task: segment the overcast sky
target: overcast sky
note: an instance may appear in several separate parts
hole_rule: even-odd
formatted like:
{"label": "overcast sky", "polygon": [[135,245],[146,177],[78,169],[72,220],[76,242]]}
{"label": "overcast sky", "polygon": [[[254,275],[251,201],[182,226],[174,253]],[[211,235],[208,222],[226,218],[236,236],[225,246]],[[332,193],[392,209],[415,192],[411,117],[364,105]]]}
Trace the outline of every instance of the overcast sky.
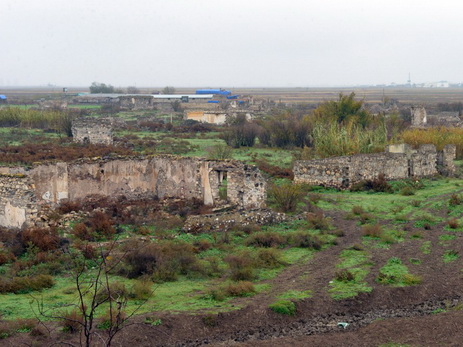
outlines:
{"label": "overcast sky", "polygon": [[62,86],[88,86],[94,81],[107,83],[120,87],[135,85],[140,87],[147,86],[249,87],[254,86],[292,87],[406,83],[410,72],[412,82],[463,81],[463,1],[459,0],[277,0],[81,0],[75,1],[53,0],[0,0],[0,85],[45,85],[49,83]]}

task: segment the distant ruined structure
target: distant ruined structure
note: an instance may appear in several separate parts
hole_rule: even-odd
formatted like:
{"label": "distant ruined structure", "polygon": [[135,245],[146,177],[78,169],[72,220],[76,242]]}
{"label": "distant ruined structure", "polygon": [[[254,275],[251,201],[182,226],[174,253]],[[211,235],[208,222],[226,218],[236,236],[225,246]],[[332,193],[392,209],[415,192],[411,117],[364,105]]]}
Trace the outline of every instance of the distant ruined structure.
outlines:
{"label": "distant ruined structure", "polygon": [[199,198],[207,205],[216,205],[225,194],[229,203],[243,209],[260,208],[265,206],[266,194],[266,181],[258,169],[238,161],[214,161],[196,158],[185,158],[169,156],[131,158],[84,160],[68,163],[63,162],[37,165],[29,169],[18,167],[0,167],[0,226],[16,228],[34,224],[39,219],[41,210],[56,206],[63,200],[74,201],[96,195],[107,197],[117,197],[124,196],[129,199],[174,197],[179,198]]}
{"label": "distant ruined structure", "polygon": [[80,118],[73,121],[72,126],[72,133],[74,142],[96,144],[113,145],[113,135],[112,133],[113,123],[112,119],[108,118],[95,118],[88,117],[84,118]]}
{"label": "distant ruined structure", "polygon": [[67,109],[68,105],[68,102],[64,100],[40,100],[39,99],[38,104],[40,110],[63,110]]}
{"label": "distant ruined structure", "polygon": [[119,96],[119,105],[122,110],[145,110],[156,109],[154,100],[152,96],[142,95],[129,95],[125,96]]}
{"label": "distant ruined structure", "polygon": [[390,145],[384,153],[361,154],[315,160],[296,161],[294,165],[294,182],[299,183],[304,183],[342,189],[350,188],[354,184],[366,179],[375,179],[382,173],[387,180],[427,177],[439,174],[452,176],[455,172],[454,160],[456,156],[456,145],[448,145],[441,151],[437,151],[435,146],[430,144],[420,146],[417,151],[405,144],[400,145]]}
{"label": "distant ruined structure", "polygon": [[463,117],[457,112],[439,112],[438,114],[428,115],[424,107],[422,106],[411,106],[411,123],[412,127],[422,128],[429,127],[437,127],[441,126],[448,127],[463,127]]}
{"label": "distant ruined structure", "polygon": [[185,112],[185,119],[189,120],[193,120],[205,123],[209,123],[219,125],[225,124],[227,120],[232,117],[235,117],[239,115],[243,115],[249,120],[253,118],[254,112],[250,110],[232,110],[228,111],[224,110],[196,110],[190,111]]}
{"label": "distant ruined structure", "polygon": [[422,127],[426,126],[427,122],[427,114],[425,108],[422,106],[412,106],[411,109],[411,123],[412,127]]}

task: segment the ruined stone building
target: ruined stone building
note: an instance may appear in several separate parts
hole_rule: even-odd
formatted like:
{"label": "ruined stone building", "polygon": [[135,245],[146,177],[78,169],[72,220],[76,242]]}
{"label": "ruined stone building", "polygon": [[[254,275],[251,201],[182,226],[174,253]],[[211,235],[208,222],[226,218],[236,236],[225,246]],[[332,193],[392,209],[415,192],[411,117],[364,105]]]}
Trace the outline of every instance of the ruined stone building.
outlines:
{"label": "ruined stone building", "polygon": [[427,122],[427,114],[425,108],[422,106],[412,106],[411,109],[411,123],[412,127],[421,127],[426,126]]}
{"label": "ruined stone building", "polygon": [[427,127],[436,127],[440,126],[451,127],[463,127],[463,117],[457,112],[440,112],[437,114],[427,115],[426,109],[422,106],[411,106],[411,123],[412,127],[424,128]]}
{"label": "ruined stone building", "polygon": [[146,95],[127,95],[118,97],[119,103],[121,110],[148,110],[156,108],[154,100],[152,96]]}
{"label": "ruined stone building", "polygon": [[247,110],[238,110],[234,109],[232,110],[201,110],[187,111],[185,114],[185,119],[189,119],[194,120],[201,122],[214,124],[219,125],[225,124],[229,117],[235,117],[238,115],[245,115],[248,120],[252,119],[254,115],[253,111]]}
{"label": "ruined stone building", "polygon": [[80,118],[73,121],[72,128],[72,133],[74,142],[83,143],[97,144],[112,145],[113,143],[112,125],[113,123],[112,119],[108,118],[97,118],[87,117],[85,118]]}
{"label": "ruined stone building", "polygon": [[417,150],[413,150],[410,146],[403,144],[401,145],[390,145],[384,153],[361,154],[315,160],[296,161],[294,165],[294,182],[299,183],[305,183],[337,188],[348,188],[362,180],[375,179],[381,174],[388,180],[395,180],[416,177],[427,177],[439,174],[450,176],[455,173],[454,161],[456,154],[456,145],[448,145],[441,151],[437,151],[434,145],[423,145]]}
{"label": "ruined stone building", "polygon": [[264,207],[266,198],[266,182],[258,168],[236,161],[214,161],[196,158],[186,158],[166,156],[148,157],[99,160],[84,160],[68,163],[63,162],[37,165],[29,169],[0,167],[0,226],[19,228],[34,223],[43,208],[53,207],[65,200],[74,201],[96,195],[107,197],[124,196],[129,199],[157,197],[196,198],[201,200],[207,205],[215,205],[221,201],[221,197],[226,196],[228,202],[245,209]]}

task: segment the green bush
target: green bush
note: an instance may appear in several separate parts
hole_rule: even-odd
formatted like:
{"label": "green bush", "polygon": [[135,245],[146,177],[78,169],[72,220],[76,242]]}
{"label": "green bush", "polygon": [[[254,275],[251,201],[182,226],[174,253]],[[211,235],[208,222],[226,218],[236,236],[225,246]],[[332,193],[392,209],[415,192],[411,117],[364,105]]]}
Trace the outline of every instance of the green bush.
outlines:
{"label": "green bush", "polygon": [[324,217],[323,213],[319,211],[318,211],[314,213],[308,213],[307,216],[307,220],[309,228],[324,231],[329,230],[330,226],[330,222],[328,218]]}
{"label": "green bush", "polygon": [[222,144],[219,144],[214,146],[210,147],[206,150],[208,159],[221,160],[227,159],[231,159],[232,157],[232,148],[226,145]]}
{"label": "green bush", "polygon": [[335,279],[338,281],[343,282],[350,282],[355,280],[355,277],[353,273],[348,270],[344,269],[343,270],[337,271],[335,275]]}
{"label": "green bush", "polygon": [[393,187],[388,183],[383,174],[379,174],[377,178],[373,179],[364,180],[357,183],[353,184],[350,190],[353,192],[366,191],[379,192],[392,193],[393,191]]}
{"label": "green bush", "polygon": [[256,260],[257,266],[261,267],[262,268],[277,268],[281,266],[286,264],[284,260],[282,259],[282,255],[280,251],[272,248],[268,249],[260,249],[257,254],[256,256]]}
{"label": "green bush", "polygon": [[64,332],[72,333],[76,333],[80,331],[82,329],[83,321],[83,317],[81,313],[77,310],[74,310],[69,312],[64,312],[61,316],[63,317],[60,320],[59,324]]}
{"label": "green bush", "polygon": [[255,279],[255,274],[254,270],[255,262],[252,256],[249,252],[242,252],[237,254],[231,254],[225,257],[224,260],[228,265],[230,273],[230,279],[237,281],[247,281]]}
{"label": "green bush", "polygon": [[269,308],[273,311],[280,314],[289,315],[295,315],[296,313],[296,306],[292,301],[288,300],[280,300],[278,301],[273,303],[269,305]]}
{"label": "green bush", "polygon": [[27,293],[33,291],[37,291],[46,288],[51,288],[54,284],[54,279],[49,275],[40,274],[42,275],[27,277],[15,277],[11,279],[5,278],[0,278],[0,293],[13,293],[20,294]]}
{"label": "green bush", "polygon": [[322,245],[322,242],[315,236],[306,231],[294,231],[296,232],[291,232],[287,234],[287,240],[288,244],[294,247],[307,248],[318,250],[320,250]]}
{"label": "green bush", "polygon": [[285,244],[285,238],[281,235],[275,232],[258,232],[253,234],[246,238],[245,243],[247,246],[264,247],[277,247]]}
{"label": "green bush", "polygon": [[130,291],[130,297],[131,297],[138,300],[146,300],[150,298],[153,294],[152,286],[153,284],[151,281],[147,280],[136,280],[136,281],[133,285]]}
{"label": "green bush", "polygon": [[284,184],[279,186],[275,185],[271,185],[268,191],[269,198],[274,201],[277,206],[277,208],[283,212],[291,212],[295,210],[299,202],[301,202],[305,195],[305,191],[303,190],[301,185],[297,184]]}
{"label": "green bush", "polygon": [[415,190],[411,187],[409,186],[407,186],[405,187],[400,190],[400,194],[404,196],[411,196],[415,194]]}
{"label": "green bush", "polygon": [[253,284],[251,282],[247,281],[240,281],[236,283],[230,283],[223,288],[224,292],[229,296],[237,297],[238,296],[246,296],[256,292]]}

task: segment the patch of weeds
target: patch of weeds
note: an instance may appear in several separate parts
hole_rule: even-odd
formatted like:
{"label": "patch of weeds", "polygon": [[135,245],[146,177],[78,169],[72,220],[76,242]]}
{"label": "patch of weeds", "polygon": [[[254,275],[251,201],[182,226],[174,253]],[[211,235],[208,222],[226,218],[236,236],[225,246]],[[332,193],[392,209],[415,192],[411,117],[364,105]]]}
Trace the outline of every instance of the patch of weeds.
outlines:
{"label": "patch of weeds", "polygon": [[410,201],[410,204],[414,207],[420,207],[420,206],[422,202],[419,200],[414,200]]}
{"label": "patch of weeds", "polygon": [[433,216],[429,214],[420,214],[422,215],[416,217],[419,219],[415,221],[414,226],[418,228],[423,228],[427,230],[432,229],[430,228],[438,223],[438,220]]}
{"label": "patch of weeds", "polygon": [[329,290],[332,298],[336,300],[340,300],[349,298],[354,297],[363,292],[366,293],[372,292],[373,288],[368,286],[366,282],[361,281],[366,277],[366,273],[359,272],[354,276],[354,280],[346,282],[335,280],[331,281],[330,284],[331,288]]}
{"label": "patch of weeds", "polygon": [[410,236],[411,239],[419,239],[423,238],[423,233],[420,231],[417,231],[413,232]]}
{"label": "patch of weeds", "polygon": [[146,317],[144,321],[145,324],[148,324],[153,326],[157,326],[162,325],[162,320],[160,318],[150,317]]}
{"label": "patch of weeds", "polygon": [[363,213],[359,215],[359,219],[361,225],[365,224],[374,220],[374,216],[369,213]]}
{"label": "patch of weeds", "polygon": [[308,213],[307,216],[307,221],[309,228],[318,230],[323,231],[329,230],[331,226],[330,219],[325,217],[324,216],[322,212],[316,212],[314,213]]}
{"label": "patch of weeds", "polygon": [[421,260],[416,258],[411,258],[410,257],[409,262],[414,265],[418,265],[421,264]]}
{"label": "patch of weeds", "polygon": [[456,194],[452,194],[449,200],[449,205],[454,207],[455,206],[461,205],[463,202],[463,197],[460,195]]}
{"label": "patch of weeds", "polygon": [[446,311],[446,310],[442,308],[439,308],[434,310],[430,313],[433,314],[445,313]]}
{"label": "patch of weeds", "polygon": [[379,238],[381,237],[383,233],[381,225],[377,224],[372,225],[370,224],[368,225],[364,225],[361,230],[362,235],[364,236],[368,236],[374,238]]}
{"label": "patch of weeds", "polygon": [[306,298],[310,298],[312,295],[312,291],[310,290],[301,291],[295,290],[289,290],[285,292],[284,292],[277,296],[278,299],[298,300],[301,300]]}
{"label": "patch of weeds", "polygon": [[403,205],[397,205],[391,208],[391,212],[393,212],[395,214],[402,212],[405,208],[405,206]]}
{"label": "patch of weeds", "polygon": [[424,241],[420,248],[421,252],[424,254],[430,254],[431,252],[431,247],[432,245],[431,241]]}
{"label": "patch of weeds", "polygon": [[446,250],[442,256],[444,263],[452,262],[458,259],[459,257],[459,255],[457,251],[453,250]]}
{"label": "patch of weeds", "polygon": [[452,229],[458,229],[458,228],[460,225],[458,219],[454,218],[453,218],[447,221],[447,223],[449,228]]}
{"label": "patch of weeds", "polygon": [[395,221],[399,223],[406,223],[409,219],[407,215],[405,214],[400,214],[402,215],[398,215],[395,217]]}
{"label": "patch of weeds", "polygon": [[454,240],[456,237],[456,235],[450,234],[444,234],[439,236],[439,240],[443,241],[447,241]]}
{"label": "patch of weeds", "polygon": [[415,189],[411,188],[413,187],[407,186],[405,187],[400,190],[400,194],[404,196],[410,196],[415,195]]}
{"label": "patch of weeds", "polygon": [[279,300],[269,305],[269,307],[272,311],[280,314],[289,315],[291,316],[296,314],[296,306],[293,301],[287,300]]}
{"label": "patch of weeds", "polygon": [[340,255],[341,261],[336,267],[341,269],[336,272],[335,277],[330,283],[329,293],[333,299],[338,300],[354,297],[362,292],[371,292],[372,290],[364,280],[368,273],[371,265],[369,258],[366,252],[361,250],[356,250],[351,248],[343,251]]}
{"label": "patch of weeds", "polygon": [[422,280],[421,277],[409,273],[407,266],[404,265],[400,259],[396,257],[391,257],[388,261],[380,270],[379,274],[377,278],[377,282],[381,284],[396,286],[408,286],[420,284]]}
{"label": "patch of weeds", "polygon": [[[352,249],[344,250],[340,255],[341,261],[342,262],[337,265],[338,268],[348,268],[358,266],[363,264],[367,262],[368,258],[367,253],[361,250],[356,249]],[[352,246],[355,247],[356,245]]]}
{"label": "patch of weeds", "polygon": [[351,211],[353,215],[359,216],[364,213],[365,213],[365,211],[363,207],[359,205],[354,205],[356,206],[353,206]]}

